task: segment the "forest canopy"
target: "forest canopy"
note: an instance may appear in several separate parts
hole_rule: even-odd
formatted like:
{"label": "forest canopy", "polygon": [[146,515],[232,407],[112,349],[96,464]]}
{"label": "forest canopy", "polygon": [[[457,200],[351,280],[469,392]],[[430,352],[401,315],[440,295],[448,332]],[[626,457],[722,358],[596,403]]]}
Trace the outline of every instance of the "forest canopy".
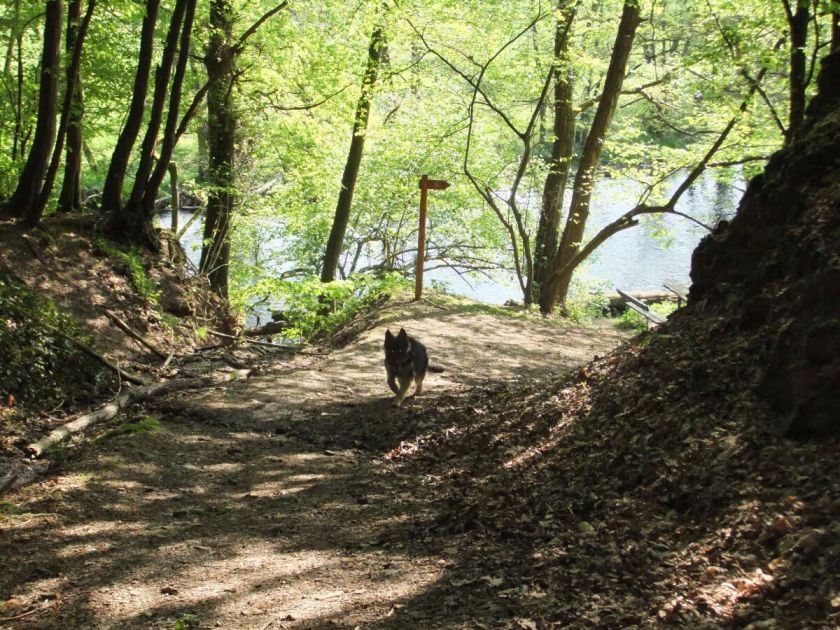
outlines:
{"label": "forest canopy", "polygon": [[[464,2],[413,0],[243,2],[238,0],[87,0],[13,0],[0,7],[0,35],[4,40],[0,118],[0,199],[7,199],[2,211],[34,227],[46,212],[99,212],[114,240],[156,249],[155,217],[177,199],[181,209],[200,212],[204,223],[199,268],[217,292],[239,307],[264,301],[320,276],[322,281],[413,275],[417,247],[417,182],[422,173],[452,182],[451,189],[435,198],[425,242],[426,270],[445,267],[467,275],[514,275],[524,301],[548,312],[565,303],[574,272],[599,245],[616,233],[676,212],[676,201],[708,170],[724,182],[755,173],[774,150],[795,138],[822,57],[838,40],[836,2],[779,0],[658,2],[585,0]],[[634,182],[642,195],[627,200],[626,213],[596,233],[586,230],[594,185],[605,178]],[[682,217],[709,227],[715,216]]]}

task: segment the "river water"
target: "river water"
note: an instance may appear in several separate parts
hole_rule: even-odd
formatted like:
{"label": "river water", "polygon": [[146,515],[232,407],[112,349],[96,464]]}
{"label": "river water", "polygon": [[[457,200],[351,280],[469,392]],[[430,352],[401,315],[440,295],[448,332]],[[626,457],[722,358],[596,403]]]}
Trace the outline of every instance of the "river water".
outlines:
{"label": "river water", "polygon": [[[688,286],[692,251],[707,232],[704,228],[682,217],[663,216],[617,234],[603,244],[588,261],[581,266],[576,275],[588,290],[601,289],[612,293],[617,288],[627,291],[661,291],[663,283]],[[721,219],[731,217],[740,198],[743,182],[736,182],[735,186],[720,183],[707,173],[683,197],[677,206],[677,210],[712,225]],[[625,180],[602,180],[596,184],[591,205],[592,210],[586,231],[588,237],[635,205],[641,188],[639,184]],[[450,269],[438,269],[426,274],[426,279],[444,282],[451,292],[490,304],[501,304],[510,299],[521,301],[522,295],[513,275],[503,279],[466,281]],[[201,222],[197,220],[181,240],[190,258],[197,264],[198,252],[195,245],[200,242]],[[168,227],[171,216],[166,212],[160,215],[161,224]],[[192,214],[181,211],[179,224],[184,225]],[[680,180],[675,180],[671,186],[676,187]]]}

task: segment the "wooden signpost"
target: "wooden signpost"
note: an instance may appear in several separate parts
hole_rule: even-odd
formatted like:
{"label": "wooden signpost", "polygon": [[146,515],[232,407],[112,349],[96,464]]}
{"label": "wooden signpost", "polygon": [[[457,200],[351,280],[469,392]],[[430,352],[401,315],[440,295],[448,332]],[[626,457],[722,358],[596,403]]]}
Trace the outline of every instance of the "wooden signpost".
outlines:
{"label": "wooden signpost", "polygon": [[446,190],[451,184],[444,180],[435,180],[429,179],[427,175],[422,175],[419,182],[420,194],[420,204],[417,257],[416,262],[415,302],[421,300],[423,285],[423,271],[425,259],[425,239],[428,190]]}

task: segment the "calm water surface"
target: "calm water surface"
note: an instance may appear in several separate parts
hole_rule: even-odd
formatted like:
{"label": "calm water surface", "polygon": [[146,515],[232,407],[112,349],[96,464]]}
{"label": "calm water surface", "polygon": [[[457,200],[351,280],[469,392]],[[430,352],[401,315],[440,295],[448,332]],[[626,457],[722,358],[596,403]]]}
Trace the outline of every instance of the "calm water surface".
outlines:
{"label": "calm water surface", "polygon": [[[589,285],[609,291],[619,288],[626,291],[662,291],[662,283],[690,285],[689,273],[692,252],[706,232],[704,228],[681,217],[664,216],[619,233],[604,243],[578,271],[577,276]],[[742,182],[735,187],[717,183],[711,175],[707,175],[685,194],[676,209],[710,225],[733,214],[741,194]],[[597,184],[593,195],[592,210],[587,227],[587,238],[634,206],[641,187],[633,181],[605,180]],[[501,304],[510,299],[521,301],[521,292],[513,276],[499,281],[466,281],[449,269],[439,269],[428,273],[426,279],[444,282],[452,292],[486,303]],[[182,240],[191,260],[197,264],[198,252],[194,245],[200,242],[201,222],[196,221]],[[169,226],[169,212],[160,215],[161,225]],[[184,225],[191,215],[181,211],[180,224]]]}

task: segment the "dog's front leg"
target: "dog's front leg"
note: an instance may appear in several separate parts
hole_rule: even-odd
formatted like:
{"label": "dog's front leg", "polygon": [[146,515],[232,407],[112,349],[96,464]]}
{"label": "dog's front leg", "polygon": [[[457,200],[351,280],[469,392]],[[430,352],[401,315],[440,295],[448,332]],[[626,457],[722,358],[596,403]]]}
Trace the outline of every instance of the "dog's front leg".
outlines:
{"label": "dog's front leg", "polygon": [[396,376],[388,367],[386,362],[387,381],[391,390],[398,395],[399,389],[396,383]]}
{"label": "dog's front leg", "polygon": [[399,407],[402,403],[411,384],[412,379],[410,376],[406,378],[400,378],[400,385],[399,389],[396,393],[397,395],[393,405]]}

